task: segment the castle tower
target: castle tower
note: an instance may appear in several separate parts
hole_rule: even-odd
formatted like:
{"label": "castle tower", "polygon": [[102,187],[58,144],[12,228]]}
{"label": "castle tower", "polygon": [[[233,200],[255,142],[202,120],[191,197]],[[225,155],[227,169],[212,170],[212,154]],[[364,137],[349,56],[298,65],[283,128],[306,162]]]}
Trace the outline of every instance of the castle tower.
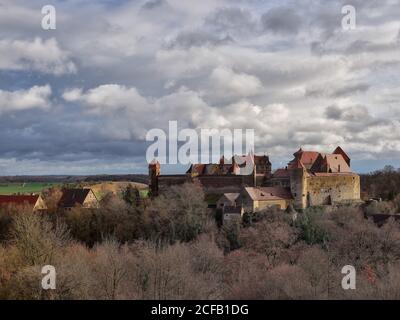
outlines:
{"label": "castle tower", "polygon": [[160,164],[157,160],[154,159],[149,165],[149,171],[150,187],[150,191],[152,196],[157,196],[158,194],[159,189],[158,186],[158,177],[160,174],[161,173]]}
{"label": "castle tower", "polygon": [[290,184],[291,192],[294,198],[294,207],[297,209],[304,209],[309,206],[309,197],[307,193],[307,173],[306,169],[302,163],[297,159],[292,165],[292,169],[290,171]]}
{"label": "castle tower", "polygon": [[268,156],[264,155],[263,156],[259,156],[255,155],[254,158],[254,162],[257,170],[257,174],[259,175],[263,175],[264,177],[263,181],[264,180],[267,180],[271,178],[272,170],[272,166]]}

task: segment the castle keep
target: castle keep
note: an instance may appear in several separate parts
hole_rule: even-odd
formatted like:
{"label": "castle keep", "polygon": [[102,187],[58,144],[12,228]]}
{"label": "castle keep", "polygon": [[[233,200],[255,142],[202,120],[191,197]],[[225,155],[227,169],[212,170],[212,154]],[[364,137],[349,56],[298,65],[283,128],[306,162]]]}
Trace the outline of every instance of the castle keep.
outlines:
{"label": "castle keep", "polygon": [[350,169],[350,157],[338,146],[331,155],[312,151],[304,151],[301,149],[294,153],[294,158],[285,169],[278,169],[274,174],[270,183],[275,186],[281,186],[290,189],[294,199],[293,204],[295,208],[303,209],[312,206],[325,205],[329,205],[352,202],[360,200],[360,177]]}
{"label": "castle keep", "polygon": [[152,194],[156,195],[168,186],[190,182],[201,186],[207,195],[240,194],[232,205],[242,206],[245,201],[251,210],[256,211],[260,202],[260,208],[279,204],[280,209],[286,209],[289,204],[298,209],[304,209],[311,206],[340,204],[349,203],[360,200],[360,177],[350,169],[350,157],[338,146],[331,155],[313,151],[305,151],[301,149],[294,153],[294,159],[289,162],[287,167],[278,169],[272,173],[269,157],[265,155],[255,155],[251,153],[243,156],[234,156],[228,161],[223,156],[218,164],[192,164],[184,175],[161,175],[160,165],[156,160],[149,164],[150,187]]}

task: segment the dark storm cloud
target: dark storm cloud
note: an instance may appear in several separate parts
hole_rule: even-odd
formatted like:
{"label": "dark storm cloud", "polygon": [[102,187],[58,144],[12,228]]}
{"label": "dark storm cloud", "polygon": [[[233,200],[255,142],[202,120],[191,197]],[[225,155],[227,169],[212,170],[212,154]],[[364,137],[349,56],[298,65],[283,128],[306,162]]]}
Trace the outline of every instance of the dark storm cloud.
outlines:
{"label": "dark storm cloud", "polygon": [[[364,106],[357,105],[349,107],[341,107],[333,105],[326,108],[326,112],[325,113],[328,119],[348,121],[359,121],[363,123],[361,124],[366,124],[373,119],[369,113],[366,107]],[[369,121],[366,123],[361,121]]]}
{"label": "dark storm cloud", "polygon": [[[144,135],[150,129],[167,125],[169,120],[178,120],[180,126],[195,128],[254,128],[258,137],[257,152],[267,152],[275,159],[284,161],[300,146],[330,151],[332,145],[341,145],[351,154],[361,158],[392,157],[399,154],[400,133],[394,110],[398,109],[397,93],[400,61],[398,20],[400,4],[393,1],[352,1],[357,11],[357,31],[346,33],[341,29],[341,8],[345,1],[285,1],[281,2],[213,0],[200,1],[156,0],[91,2],[82,0],[54,1],[59,17],[57,30],[48,33],[40,28],[40,1],[2,0],[8,9],[0,11],[0,150],[0,170],[44,172],[121,171],[136,163],[137,168],[146,169]],[[50,84],[51,90],[32,89]]]}
{"label": "dark storm cloud", "polygon": [[400,43],[397,35],[395,40],[391,42],[385,43],[375,43],[371,41],[367,41],[359,40],[355,41],[348,46],[345,51],[345,54],[358,54],[368,52],[376,53],[384,51],[390,51],[398,49],[400,49]]}
{"label": "dark storm cloud", "polygon": [[362,83],[351,84],[345,83],[347,84],[342,84],[337,87],[333,86],[336,84],[326,84],[322,89],[321,87],[315,88],[307,88],[305,95],[307,97],[328,97],[337,98],[351,96],[360,93],[366,92],[370,88],[370,84]]}
{"label": "dark storm cloud", "polygon": [[142,8],[145,9],[151,10],[155,8],[162,7],[160,6],[166,5],[166,1],[164,0],[150,0],[152,1],[148,1],[144,4],[143,4]]}
{"label": "dark storm cloud", "polygon": [[333,91],[332,95],[330,96],[335,97],[340,97],[353,95],[357,93],[361,93],[367,91],[370,87],[370,85],[363,83],[359,83],[361,84],[350,85],[339,88]]}
{"label": "dark storm cloud", "polygon": [[343,110],[337,106],[330,106],[326,108],[325,114],[328,119],[339,120],[342,118]]}
{"label": "dark storm cloud", "polygon": [[298,33],[300,28],[302,24],[302,19],[293,9],[285,7],[279,7],[271,9],[266,13],[262,15],[261,19],[262,25],[265,31],[268,32],[287,34],[294,34]]}
{"label": "dark storm cloud", "polygon": [[[378,118],[371,115],[368,110],[365,106],[357,105],[352,106],[348,107],[341,107],[333,105],[326,108],[325,115],[328,119],[332,120],[341,121],[344,123],[344,127],[347,132],[356,133],[360,133],[374,127],[383,127],[392,125],[392,122],[389,120]],[[380,139],[377,135],[374,139]]]}
{"label": "dark storm cloud", "polygon": [[345,48],[337,47],[332,47],[328,46],[325,42],[319,41],[315,41],[310,44],[311,52],[317,55],[329,55],[336,54],[353,55],[357,55],[365,53],[381,53],[399,50],[400,48],[400,43],[398,37],[392,41],[382,43],[380,39],[375,39],[372,41],[368,40],[357,40],[348,44]]}
{"label": "dark storm cloud", "polygon": [[140,156],[144,155],[146,144],[142,141],[134,140],[120,141],[116,141],[105,136],[100,132],[102,119],[96,119],[92,117],[83,117],[78,112],[54,113],[35,111],[29,111],[22,113],[17,113],[0,117],[0,125],[2,129],[2,133],[0,136],[0,153],[2,157],[11,158],[16,158],[21,160],[34,159],[45,161],[78,161],[90,159],[105,159],[118,161],[118,159],[123,159]]}
{"label": "dark storm cloud", "polygon": [[228,44],[234,42],[234,39],[228,35],[221,38],[216,35],[200,31],[195,31],[191,32],[183,32],[179,34],[173,42],[168,45],[168,48],[175,48],[173,47],[185,48],[207,46],[214,46]]}
{"label": "dark storm cloud", "polygon": [[216,32],[220,33],[224,33],[239,34],[253,32],[256,30],[256,22],[251,12],[245,9],[234,7],[229,8],[225,7],[226,8],[219,9],[205,19],[205,25]]}

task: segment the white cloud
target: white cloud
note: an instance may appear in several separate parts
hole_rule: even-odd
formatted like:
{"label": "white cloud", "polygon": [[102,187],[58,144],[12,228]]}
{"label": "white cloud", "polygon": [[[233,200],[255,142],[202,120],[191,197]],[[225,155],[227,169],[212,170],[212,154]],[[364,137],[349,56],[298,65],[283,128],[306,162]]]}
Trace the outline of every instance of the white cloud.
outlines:
{"label": "white cloud", "polygon": [[32,41],[26,40],[20,40],[0,39],[0,70],[17,70],[38,71],[44,73],[58,75],[73,73],[77,71],[74,63],[70,59],[68,53],[59,48],[57,41],[53,38],[46,40],[40,38],[36,38]]}
{"label": "white cloud", "polygon": [[155,128],[162,128],[167,129],[169,120],[179,120],[180,125],[186,127],[199,127],[199,126],[213,123],[208,118],[216,113],[212,108],[207,105],[198,94],[183,87],[170,95],[166,95],[157,99],[149,97],[147,98],[141,96],[135,87],[129,87],[113,84],[106,84],[84,91],[78,88],[69,89],[63,93],[63,98],[67,101],[73,103],[81,103],[84,107],[84,111],[100,116],[108,117],[103,122],[107,125],[115,127],[109,132],[114,136],[119,136],[127,138],[132,134],[135,138],[144,137],[148,129]]}
{"label": "white cloud", "polygon": [[122,109],[131,112],[139,112],[144,110],[147,104],[147,100],[139,94],[136,88],[128,88],[124,86],[113,84],[107,84],[91,89],[84,93],[83,93],[82,89],[77,88],[68,90],[63,93],[63,97],[66,101],[73,102],[80,102],[84,104],[90,112],[108,114]]}
{"label": "white cloud", "polygon": [[[300,146],[328,151],[340,143],[355,159],[390,157],[399,158],[399,123],[394,120],[399,114],[399,44],[398,1],[355,1],[359,22],[355,31],[345,33],[341,28],[341,7],[338,2],[310,1],[307,5],[285,0],[278,4],[274,2],[218,0],[194,1],[169,0],[127,1],[102,3],[83,1],[57,1],[59,17],[57,39],[44,40],[42,31],[35,29],[35,19],[28,19],[35,11],[20,0],[6,0],[8,10],[15,18],[7,18],[2,9],[0,23],[0,69],[7,78],[0,85],[7,86],[14,81],[30,86],[47,81],[45,74],[55,74],[60,76],[52,87],[57,100],[59,94],[75,108],[58,108],[65,120],[54,119],[54,122],[81,120],[83,124],[77,130],[85,137],[87,127],[95,128],[96,137],[110,141],[109,152],[116,152],[111,145],[130,139],[142,139],[149,128],[166,128],[169,120],[177,120],[182,127],[199,128],[256,128],[258,151],[270,153],[272,158],[289,156]],[[17,79],[7,75],[7,70],[21,70]],[[71,145],[80,146],[75,140]]]}
{"label": "white cloud", "polygon": [[0,113],[19,111],[31,109],[48,109],[50,106],[50,102],[49,100],[52,92],[49,84],[44,86],[35,86],[29,89],[25,90],[8,91],[0,90]]}
{"label": "white cloud", "polygon": [[231,98],[242,97],[247,97],[255,95],[261,92],[262,88],[262,84],[260,80],[255,76],[243,73],[236,73],[231,69],[222,67],[218,67],[211,72],[208,90],[206,91],[206,95],[215,96],[221,98],[227,97]]}

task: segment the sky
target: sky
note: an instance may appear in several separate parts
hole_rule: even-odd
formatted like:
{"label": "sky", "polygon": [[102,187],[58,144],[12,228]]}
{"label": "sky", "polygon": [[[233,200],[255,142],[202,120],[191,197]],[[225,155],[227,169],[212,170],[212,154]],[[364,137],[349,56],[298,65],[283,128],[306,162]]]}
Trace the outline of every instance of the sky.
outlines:
{"label": "sky", "polygon": [[[145,154],[149,143],[145,141],[146,133],[153,128],[167,129],[169,120],[177,120],[179,128],[255,129],[255,153],[269,154],[274,169],[285,165],[297,149],[331,152],[339,145],[351,156],[353,169],[358,172],[370,172],[389,164],[400,168],[400,51],[400,0],[364,0],[342,1],[309,0],[295,1],[227,0],[135,0],[105,1],[74,0],[40,1],[0,0],[0,175],[57,174],[147,173]],[[56,30],[42,30],[42,7],[49,4],[56,8]],[[349,31],[342,28],[342,6],[350,3],[356,10],[356,28]],[[165,172],[182,171],[184,166],[172,166],[161,169]]]}

